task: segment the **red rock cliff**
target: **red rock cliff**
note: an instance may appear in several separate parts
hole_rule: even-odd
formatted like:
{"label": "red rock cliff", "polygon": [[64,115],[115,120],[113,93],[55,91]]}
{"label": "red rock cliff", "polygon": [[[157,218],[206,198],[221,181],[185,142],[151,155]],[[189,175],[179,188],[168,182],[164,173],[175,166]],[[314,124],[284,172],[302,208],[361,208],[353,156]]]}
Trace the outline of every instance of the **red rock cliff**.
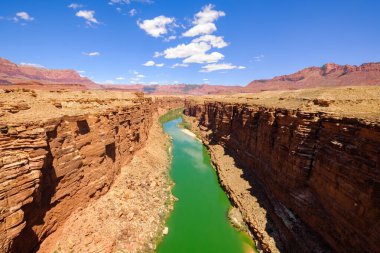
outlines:
{"label": "red rock cliff", "polygon": [[380,124],[352,118],[341,118],[322,113],[310,113],[297,110],[268,108],[223,102],[204,102],[186,101],[185,114],[196,117],[201,129],[211,132],[208,136],[208,140],[223,145],[242,167],[253,188],[262,188],[267,198],[260,203],[266,207],[280,235],[279,243],[285,252],[318,252],[320,248],[324,252],[380,252],[380,191]]}
{"label": "red rock cliff", "polygon": [[18,65],[0,57],[0,84],[15,84],[29,82],[37,82],[51,84],[79,84],[89,88],[97,87],[97,85],[87,78],[80,76],[76,71],[72,70],[54,70],[40,67],[26,66],[22,65]]}
{"label": "red rock cliff", "polygon": [[[47,119],[39,121],[34,120],[26,121],[20,116],[18,123],[7,123],[5,115],[16,115],[22,113],[17,110],[8,111],[7,107],[3,105],[0,109],[4,109],[0,128],[0,252],[30,252],[36,250],[41,241],[58,228],[70,215],[76,209],[86,206],[91,199],[97,198],[107,192],[121,168],[129,162],[136,151],[140,149],[145,142],[152,122],[152,113],[159,107],[177,107],[183,104],[182,100],[158,99],[154,104],[151,98],[142,97],[126,100],[115,97],[98,99],[92,94],[95,99],[82,100],[75,98],[76,103],[80,103],[82,110],[92,110],[75,115],[53,117],[46,115]],[[73,100],[63,100],[50,102],[57,106],[56,110],[65,110],[64,106],[72,106]],[[38,99],[46,93],[30,93]],[[80,94],[84,96],[88,93],[74,93],[74,97]],[[26,110],[36,105],[32,104],[22,110]],[[16,99],[23,96],[19,94],[15,94]],[[109,106],[104,110],[100,105]],[[4,98],[12,96],[9,92]],[[47,102],[44,107],[49,108]],[[31,117],[30,113],[24,112]],[[93,108],[96,103],[97,107]]]}
{"label": "red rock cliff", "polygon": [[282,90],[297,89],[321,87],[357,86],[370,85],[380,85],[380,63],[366,63],[359,66],[345,65],[340,65],[332,63],[328,63],[320,67],[309,67],[292,74],[288,75],[279,76],[269,80],[254,80],[245,87],[245,92],[257,92],[267,90]]}

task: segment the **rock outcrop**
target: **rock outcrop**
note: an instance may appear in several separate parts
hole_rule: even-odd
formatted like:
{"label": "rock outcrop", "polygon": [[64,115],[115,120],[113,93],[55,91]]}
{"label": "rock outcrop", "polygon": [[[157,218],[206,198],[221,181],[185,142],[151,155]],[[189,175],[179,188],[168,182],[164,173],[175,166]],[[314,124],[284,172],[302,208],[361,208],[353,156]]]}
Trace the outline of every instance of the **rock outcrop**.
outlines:
{"label": "rock outcrop", "polygon": [[[28,91],[16,91],[8,93],[0,93],[1,116],[0,133],[0,252],[28,252],[36,250],[41,242],[61,225],[76,209],[86,206],[91,199],[95,199],[107,192],[123,165],[128,163],[145,142],[152,123],[152,113],[158,108],[151,98],[124,94],[128,98],[123,99],[120,94],[106,93],[58,93],[54,94],[43,92],[32,93],[31,98]],[[5,110],[12,101],[12,96],[25,102],[26,106],[17,109]],[[160,98],[161,105],[165,105],[165,98]],[[79,99],[80,95],[87,98]]]}
{"label": "rock outcrop", "polygon": [[[233,103],[221,100],[216,102],[209,98],[205,100],[187,100],[185,106],[185,114],[195,118],[206,142],[211,146],[217,144],[222,145],[243,171],[241,176],[252,185],[251,195],[261,191],[264,196],[257,199],[258,203],[266,209],[270,221],[275,225],[261,230],[252,223],[248,222],[256,238],[262,245],[266,252],[273,252],[266,241],[266,235],[276,234],[277,247],[286,252],[380,252],[380,198],[380,122],[375,120],[341,117],[323,112],[322,106],[319,111],[312,111],[255,105],[254,103]],[[239,201],[238,205],[250,205],[233,192],[229,192],[234,201]]]}
{"label": "rock outcrop", "polygon": [[79,73],[73,70],[56,70],[39,67],[24,65],[18,65],[0,57],[0,84],[5,85],[16,84],[20,86],[47,86],[51,85],[53,86],[59,84],[65,85],[68,87],[76,87],[78,89],[82,87],[84,89],[91,88],[95,88],[99,86],[89,79],[85,77],[80,76]]}
{"label": "rock outcrop", "polygon": [[359,66],[345,65],[340,65],[332,63],[328,63],[320,67],[308,67],[293,74],[280,76],[267,80],[254,80],[245,87],[245,92],[257,92],[269,90],[279,90],[300,89],[322,87],[356,86],[371,85],[380,85],[380,63],[366,63]]}

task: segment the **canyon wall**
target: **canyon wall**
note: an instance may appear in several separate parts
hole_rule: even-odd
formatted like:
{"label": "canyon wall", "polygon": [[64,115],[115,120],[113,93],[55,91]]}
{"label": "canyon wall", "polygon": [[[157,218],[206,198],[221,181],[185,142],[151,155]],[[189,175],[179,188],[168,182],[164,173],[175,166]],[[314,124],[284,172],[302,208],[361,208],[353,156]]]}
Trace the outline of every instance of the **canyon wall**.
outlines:
{"label": "canyon wall", "polygon": [[[340,117],[320,112],[308,112],[295,109],[285,109],[226,102],[186,100],[185,105],[185,114],[194,117],[205,139],[211,144],[219,144],[233,157],[253,189],[259,189],[264,192],[265,197],[257,201],[267,209],[268,219],[272,221],[279,237],[275,238],[280,249],[284,252],[380,252],[380,122]],[[263,238],[259,233],[270,233],[273,231],[258,231],[253,224],[249,224],[258,238]],[[265,241],[261,241],[265,252],[271,252]]]}
{"label": "canyon wall", "polygon": [[[151,98],[138,97],[130,101],[123,106],[115,106],[105,110],[94,108],[90,113],[50,118],[46,115],[47,119],[42,121],[27,121],[23,120],[17,123],[0,122],[0,252],[28,252],[35,251],[42,240],[57,229],[70,215],[76,209],[86,206],[91,199],[95,199],[107,192],[121,168],[131,160],[135,152],[139,150],[145,143],[152,121],[152,114],[160,107],[181,106],[181,100],[172,101],[169,99],[161,98],[154,103]],[[99,100],[99,103],[111,104],[115,99],[108,102]],[[92,101],[88,104],[93,107]]]}

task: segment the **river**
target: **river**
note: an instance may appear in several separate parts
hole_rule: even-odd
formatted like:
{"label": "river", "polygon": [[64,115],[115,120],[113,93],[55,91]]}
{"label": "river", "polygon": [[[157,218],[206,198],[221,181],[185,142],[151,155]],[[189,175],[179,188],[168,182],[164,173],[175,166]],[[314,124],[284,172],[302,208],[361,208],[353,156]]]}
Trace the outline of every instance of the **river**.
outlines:
{"label": "river", "polygon": [[180,117],[163,124],[165,132],[171,136],[172,140],[172,153],[171,176],[175,184],[172,192],[179,200],[174,205],[174,209],[167,221],[166,225],[169,229],[169,233],[164,237],[158,248],[158,253],[226,253],[255,252],[253,248],[253,243],[246,234],[238,231],[231,225],[227,217],[227,212],[231,205],[227,196],[219,184],[216,173],[211,164],[210,157],[207,150],[199,140],[185,132],[178,125],[181,121]]}

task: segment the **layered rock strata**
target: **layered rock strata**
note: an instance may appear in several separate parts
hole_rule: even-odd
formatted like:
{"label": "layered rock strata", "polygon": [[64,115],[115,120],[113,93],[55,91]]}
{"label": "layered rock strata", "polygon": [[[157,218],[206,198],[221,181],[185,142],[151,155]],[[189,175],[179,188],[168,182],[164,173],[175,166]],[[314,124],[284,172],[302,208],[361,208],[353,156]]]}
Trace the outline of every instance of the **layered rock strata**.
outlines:
{"label": "layered rock strata", "polygon": [[[76,209],[85,207],[91,199],[96,199],[105,194],[120,172],[120,168],[129,163],[136,152],[145,144],[152,122],[152,113],[157,110],[157,105],[148,97],[129,95],[121,95],[110,93],[47,93],[43,92],[31,93],[27,91],[17,91],[9,93],[0,93],[1,116],[0,129],[0,252],[26,252],[35,251],[43,240],[63,224]],[[8,104],[22,99],[27,106],[13,110],[6,110]]]}
{"label": "layered rock strata", "polygon": [[205,142],[209,147],[223,184],[234,202],[240,209],[261,249],[266,252],[380,252],[380,231],[379,227],[380,213],[380,126],[379,121],[341,117],[323,112],[260,106],[246,103],[232,103],[221,100],[217,102],[210,99],[204,100],[188,100],[185,104],[185,114],[193,117]]}

